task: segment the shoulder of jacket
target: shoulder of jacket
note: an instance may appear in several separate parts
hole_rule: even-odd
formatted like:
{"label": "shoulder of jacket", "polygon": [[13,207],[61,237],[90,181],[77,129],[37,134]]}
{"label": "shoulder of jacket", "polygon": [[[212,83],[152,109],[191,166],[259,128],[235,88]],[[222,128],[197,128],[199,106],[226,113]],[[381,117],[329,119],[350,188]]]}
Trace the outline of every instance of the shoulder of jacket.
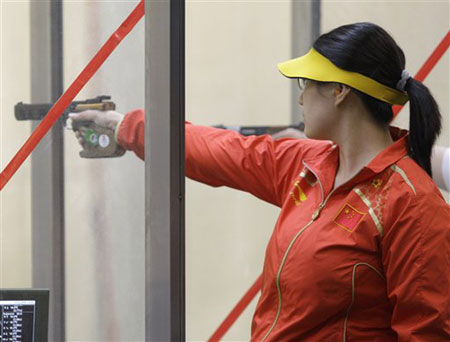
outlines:
{"label": "shoulder of jacket", "polygon": [[438,195],[441,197],[440,192],[433,180],[413,159],[408,156],[405,156],[396,163],[391,165],[389,168],[392,173],[393,180],[393,184],[395,184],[395,189],[398,194],[412,195],[418,199],[422,198],[423,196]]}
{"label": "shoulder of jacket", "polygon": [[388,179],[389,187],[387,198],[387,205],[385,209],[387,212],[387,216],[393,215],[394,216],[411,213],[416,212],[418,216],[419,213],[427,215],[431,212],[440,210],[444,212],[436,214],[438,215],[443,214],[447,215],[450,207],[445,201],[441,193],[429,175],[411,158],[405,157],[386,169],[385,174]]}

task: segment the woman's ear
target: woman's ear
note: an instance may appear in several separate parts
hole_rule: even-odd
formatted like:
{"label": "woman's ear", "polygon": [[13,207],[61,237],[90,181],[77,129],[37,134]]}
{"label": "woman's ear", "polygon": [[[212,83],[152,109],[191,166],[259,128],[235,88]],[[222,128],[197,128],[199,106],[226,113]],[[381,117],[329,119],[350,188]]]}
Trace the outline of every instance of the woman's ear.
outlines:
{"label": "woman's ear", "polygon": [[349,86],[338,83],[336,83],[336,85],[333,90],[333,92],[335,100],[335,106],[337,106],[341,104],[347,97],[349,94],[351,90],[351,89]]}

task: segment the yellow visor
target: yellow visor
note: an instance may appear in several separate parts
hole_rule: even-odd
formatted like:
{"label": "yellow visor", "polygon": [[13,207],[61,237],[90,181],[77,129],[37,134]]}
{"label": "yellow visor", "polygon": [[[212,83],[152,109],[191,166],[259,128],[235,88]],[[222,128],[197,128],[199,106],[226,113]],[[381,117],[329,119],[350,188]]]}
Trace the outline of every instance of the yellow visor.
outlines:
{"label": "yellow visor", "polygon": [[402,92],[382,84],[361,74],[344,70],[336,66],[328,59],[312,48],[306,55],[278,64],[279,71],[285,76],[291,78],[303,78],[326,82],[335,82],[344,84],[380,100],[391,104],[404,105],[408,100],[408,96],[406,92]]}

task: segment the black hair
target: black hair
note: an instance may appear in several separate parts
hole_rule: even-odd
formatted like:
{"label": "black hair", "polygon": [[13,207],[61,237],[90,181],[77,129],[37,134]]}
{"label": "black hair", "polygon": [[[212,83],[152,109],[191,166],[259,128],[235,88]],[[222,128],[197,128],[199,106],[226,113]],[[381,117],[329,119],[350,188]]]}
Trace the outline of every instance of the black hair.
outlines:
{"label": "black hair", "polygon": [[[405,67],[405,57],[402,50],[384,29],[375,24],[366,22],[341,26],[320,36],[313,45],[314,49],[324,56],[341,69],[362,74],[383,84],[395,89]],[[407,82],[404,89],[409,96],[410,108],[410,131],[408,139],[409,154],[431,177],[432,173],[430,160],[433,145],[441,129],[441,115],[437,104],[428,88],[420,82],[411,77]],[[392,105],[352,88],[378,123],[387,125],[392,121],[393,117]]]}

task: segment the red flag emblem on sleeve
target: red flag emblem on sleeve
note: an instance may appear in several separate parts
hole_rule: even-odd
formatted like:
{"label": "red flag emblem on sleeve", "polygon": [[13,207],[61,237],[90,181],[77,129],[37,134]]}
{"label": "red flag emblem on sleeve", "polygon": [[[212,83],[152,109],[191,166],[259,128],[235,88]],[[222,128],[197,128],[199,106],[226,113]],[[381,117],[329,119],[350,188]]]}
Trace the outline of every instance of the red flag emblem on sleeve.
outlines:
{"label": "red flag emblem on sleeve", "polygon": [[358,225],[363,218],[365,213],[359,211],[350,205],[351,204],[346,203],[341,209],[335,217],[333,221],[342,228],[348,231],[352,232]]}

